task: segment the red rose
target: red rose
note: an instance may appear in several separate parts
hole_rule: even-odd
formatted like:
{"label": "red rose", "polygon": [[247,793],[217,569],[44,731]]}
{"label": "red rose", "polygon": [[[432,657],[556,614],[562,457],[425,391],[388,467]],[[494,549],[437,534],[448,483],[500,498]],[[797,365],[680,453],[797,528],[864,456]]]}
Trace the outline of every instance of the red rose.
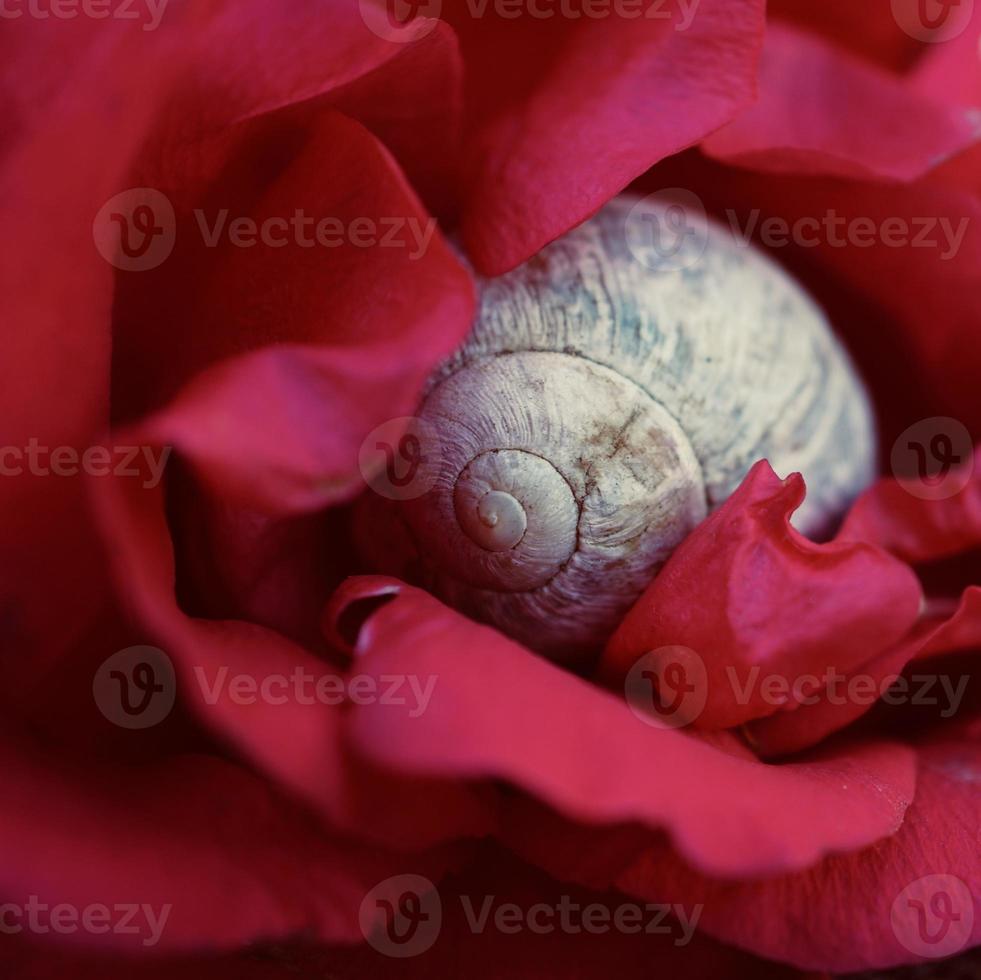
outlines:
{"label": "red rose", "polygon": [[[4,447],[0,447],[5,541],[2,581],[4,795],[0,807],[0,930],[11,977],[267,977],[414,974],[763,976],[887,967],[961,953],[981,943],[981,718],[972,657],[981,647],[981,470],[957,440],[981,430],[981,210],[978,29],[969,0],[855,4],[757,0],[362,3],[5,0],[3,33]],[[956,489],[917,495],[890,459],[829,542],[811,542],[788,524],[806,492],[802,479],[757,462],[736,492],[687,537],[611,636],[586,677],[549,661],[412,585],[366,569],[351,543],[354,500],[365,491],[358,449],[375,428],[412,415],[427,376],[465,339],[474,313],[474,277],[511,271],[627,189],[686,188],[732,233],[754,238],[813,293],[852,352],[874,400],[882,445],[936,456]],[[647,724],[630,697],[630,673],[650,650],[659,683],[703,671],[692,725]]]}

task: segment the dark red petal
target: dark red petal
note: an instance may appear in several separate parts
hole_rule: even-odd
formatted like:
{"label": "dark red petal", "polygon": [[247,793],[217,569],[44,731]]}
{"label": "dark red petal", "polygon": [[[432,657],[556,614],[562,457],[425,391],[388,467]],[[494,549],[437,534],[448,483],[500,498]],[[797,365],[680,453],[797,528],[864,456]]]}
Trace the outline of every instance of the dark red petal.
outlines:
{"label": "dark red petal", "polygon": [[878,548],[858,543],[813,544],[789,526],[790,515],[804,499],[803,480],[796,474],[781,483],[764,460],[754,466],[738,490],[682,543],[615,632],[604,653],[603,674],[620,681],[647,652],[678,645],[690,648],[706,666],[706,706],[694,723],[703,727],[729,727],[779,711],[773,677],[790,685],[802,677],[822,677],[830,669],[842,671],[865,662],[900,639],[916,620],[922,595],[913,571]]}
{"label": "dark red petal", "polygon": [[751,169],[769,172],[910,181],[981,139],[981,115],[919,95],[908,83],[823,41],[787,26],[770,24],[760,66],[760,100],[702,143],[702,149],[714,158]]}
{"label": "dark red petal", "polygon": [[[178,606],[174,590],[174,558],[164,512],[162,487],[147,489],[121,479],[101,482],[95,501],[122,594],[147,637],[159,644],[173,661],[184,701],[208,729],[231,746],[275,783],[313,806],[335,826],[406,846],[426,846],[435,841],[487,831],[489,820],[485,803],[465,786],[430,786],[424,781],[377,780],[370,767],[351,768],[342,737],[347,687],[344,670],[274,631],[247,622],[221,622],[191,618]],[[380,806],[382,785],[399,807]],[[236,677],[251,686],[245,697],[235,694]],[[316,694],[318,682],[327,685],[324,695]],[[256,694],[267,683],[270,696]]]}
{"label": "dark red petal", "polygon": [[[477,980],[508,977],[517,980],[589,980],[610,976],[623,980],[646,980],[653,975],[716,980],[745,976],[760,980],[793,980],[803,975],[792,969],[758,959],[696,933],[690,935],[655,902],[648,908],[614,891],[595,892],[551,880],[496,847],[486,847],[472,867],[443,879],[437,887],[442,910],[434,943],[429,949],[396,961],[364,944],[357,948],[322,947],[300,942],[260,946],[233,955],[158,959],[114,958],[17,945],[7,951],[7,963],[14,969],[13,980],[287,980],[321,977],[337,980],[430,980],[437,977],[465,976]],[[514,923],[514,909],[533,918]],[[487,900],[491,905],[486,923],[480,920]],[[618,913],[629,932],[615,927]],[[583,910],[593,907],[592,920],[584,920]],[[420,924],[418,935],[423,936],[429,921]],[[596,919],[596,912],[607,915],[606,923]],[[683,909],[684,915],[694,917],[694,910]],[[562,924],[563,907],[569,926]]]}
{"label": "dark red petal", "polygon": [[463,224],[465,245],[482,272],[497,275],[520,263],[590,215],[655,162],[694,143],[731,118],[754,98],[755,72],[762,32],[763,4],[757,0],[704,0],[685,14],[678,5],[664,5],[664,18],[605,16],[501,18],[491,10],[482,18],[471,18],[463,6],[445,12],[458,31],[468,72],[468,115],[472,120]]}
{"label": "dark red petal", "polygon": [[[38,683],[48,665],[73,644],[99,613],[110,590],[96,558],[98,543],[85,512],[84,482],[77,476],[52,474],[52,451],[65,447],[78,471],[84,452],[104,435],[109,409],[110,316],[113,300],[113,271],[93,247],[92,218],[116,187],[147,128],[149,116],[178,67],[129,49],[110,56],[121,32],[116,26],[101,30],[104,57],[93,59],[80,48],[63,54],[74,66],[74,85],[62,89],[60,70],[38,67],[70,37],[51,20],[32,19],[26,15],[5,23],[4,39],[20,49],[5,83],[16,87],[12,101],[29,103],[22,121],[4,113],[0,208],[0,276],[4,329],[0,399],[3,434],[0,506],[7,517],[0,532],[0,644],[18,655],[4,657],[0,699]],[[98,146],[98,153],[78,153],[82,146]]]}
{"label": "dark red petal", "polygon": [[[351,372],[364,379],[372,368],[407,385],[420,384],[427,368],[466,333],[472,313],[472,287],[469,278],[381,143],[358,123],[326,109],[308,121],[272,114],[231,129],[203,144],[167,178],[177,223],[175,251],[158,267],[122,277],[116,302],[114,372],[117,420],[160,406],[201,370],[227,358],[275,343],[313,343],[338,351],[336,376]],[[389,399],[360,412],[385,420],[407,401],[406,387],[396,387]],[[243,218],[269,230],[266,241],[251,232],[251,246],[236,245],[233,230]],[[283,367],[254,380],[283,389]],[[298,385],[309,388],[311,372],[299,372]],[[235,385],[224,373],[211,384]]]}
{"label": "dark red petal", "polygon": [[[81,929],[64,939],[140,954],[155,950],[235,948],[249,941],[290,937],[303,932],[322,941],[353,942],[361,940],[357,913],[363,896],[374,884],[402,870],[408,858],[328,837],[315,820],[247,772],[215,758],[186,756],[160,764],[105,768],[89,765],[82,771],[66,763],[25,756],[5,741],[2,746],[5,791],[0,808],[0,879],[4,900],[25,909],[32,895],[50,906],[68,903],[78,911],[92,905],[139,903],[166,917],[155,938],[145,913],[136,922],[145,926],[138,935],[118,929],[96,936]],[[443,872],[451,855],[416,855],[415,865],[435,876]]]}
{"label": "dark red petal", "polygon": [[698,866],[726,875],[761,874],[807,866],[824,853],[853,850],[896,831],[914,788],[910,751],[889,743],[828,752],[813,760],[779,768],[761,764],[729,737],[716,744],[677,730],[651,727],[618,698],[543,660],[489,628],[476,625],[420,591],[390,579],[352,579],[331,602],[327,625],[336,631],[347,610],[370,598],[394,595],[364,621],[353,652],[360,672],[439,678],[424,711],[398,706],[364,705],[351,712],[347,724],[352,746],[365,758],[396,773],[432,776],[455,780],[508,779],[573,819],[610,825],[632,820],[650,827],[667,827],[680,850]]}
{"label": "dark red petal", "polygon": [[877,692],[884,692],[912,661],[981,646],[981,587],[974,586],[966,590],[955,612],[947,619],[922,621],[909,637],[859,669],[842,675],[842,682],[832,699],[824,692],[816,703],[803,705],[795,712],[779,714],[754,722],[748,730],[755,748],[766,757],[796,752],[816,744],[829,735],[843,728],[870,710],[874,703],[867,694],[849,698],[846,685],[858,677],[869,679]]}
{"label": "dark red petal", "polygon": [[236,2],[212,2],[212,16],[202,18],[183,33],[189,44],[190,66],[172,97],[169,114],[159,122],[169,139],[192,140],[242,121],[291,108],[308,119],[332,106],[363,123],[389,147],[427,200],[443,201],[457,161],[462,105],[462,67],[454,33],[445,23],[413,41],[413,31],[393,29],[383,38],[368,28],[357,3],[299,0],[286,8],[255,0]]}
{"label": "dark red petal", "polygon": [[768,0],[768,15],[794,24],[825,37],[875,63],[897,70],[909,67],[924,46],[900,28],[888,2],[876,3],[856,3],[851,0],[824,0],[819,5],[807,0]]}

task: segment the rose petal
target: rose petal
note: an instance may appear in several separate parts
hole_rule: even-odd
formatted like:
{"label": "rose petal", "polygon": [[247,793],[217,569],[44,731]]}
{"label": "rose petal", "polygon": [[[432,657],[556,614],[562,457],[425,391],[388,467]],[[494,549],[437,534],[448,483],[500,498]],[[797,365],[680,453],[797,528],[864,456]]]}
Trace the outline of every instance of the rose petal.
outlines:
{"label": "rose petal", "polygon": [[884,692],[912,661],[981,646],[981,587],[970,587],[964,594],[955,612],[948,619],[926,621],[920,624],[911,636],[858,670],[838,675],[842,682],[833,698],[823,691],[815,703],[802,705],[794,712],[778,714],[753,722],[748,731],[755,748],[765,757],[797,752],[816,744],[831,734],[847,726],[870,710],[876,702],[867,695],[848,697],[848,692],[858,676],[864,684],[874,685],[875,692]]}
{"label": "rose petal", "polygon": [[[481,271],[494,276],[514,267],[590,215],[655,162],[690,145],[730,119],[754,97],[756,63],[762,34],[763,4],[755,0],[702,0],[695,10],[664,6],[662,17],[555,17],[551,18],[486,16],[472,18],[462,6],[445,13],[458,31],[468,72],[467,112],[472,121],[466,167],[469,176],[464,205],[463,232],[466,247]],[[502,55],[508,59],[508,72],[501,72]]]}
{"label": "rose petal", "polygon": [[889,3],[857,4],[849,0],[826,0],[818,5],[806,0],[768,0],[768,16],[778,18],[825,37],[875,63],[897,70],[908,67],[922,50],[922,44],[899,28]]}
{"label": "rose petal", "polygon": [[[802,975],[789,968],[765,962],[695,933],[692,937],[655,904],[648,910],[618,892],[597,893],[552,881],[496,847],[486,847],[474,865],[439,882],[441,913],[435,940],[429,949],[396,961],[364,944],[358,948],[322,947],[298,943],[262,947],[234,955],[156,960],[112,958],[16,946],[6,953],[18,980],[163,980],[179,977],[189,980],[292,980],[298,976],[361,980],[398,976],[406,980],[465,975],[476,980],[498,977],[575,980],[614,975],[621,980],[649,978],[652,974],[723,980],[736,976],[751,976],[759,980],[791,980]],[[492,905],[486,922],[481,917],[487,900]],[[424,921],[415,935],[428,939]],[[531,918],[515,922],[515,909]],[[562,921],[563,907],[569,926]]]}
{"label": "rose petal", "polygon": [[[66,903],[78,911],[92,905],[136,903],[154,910],[162,926],[155,936],[145,914],[128,928],[145,926],[138,934],[120,928],[95,937],[78,928],[71,938],[139,953],[148,949],[233,948],[251,940],[289,937],[305,931],[322,941],[351,942],[361,938],[357,915],[367,889],[404,867],[405,858],[326,837],[314,820],[247,773],[215,758],[185,757],[154,765],[106,768],[26,757],[7,742],[2,747],[6,792],[0,808],[0,885],[5,900],[24,910],[33,895],[50,907]],[[451,858],[447,854],[415,857],[416,866],[440,875]]]}
{"label": "rose petal", "polygon": [[[86,450],[104,434],[109,409],[108,388],[113,271],[93,247],[92,218],[114,189],[146,131],[149,113],[180,66],[178,58],[166,64],[143,52],[115,47],[122,32],[117,26],[100,34],[105,46],[101,58],[84,57],[82,47],[64,57],[74,59],[74,86],[62,86],[60,68],[34,86],[27,81],[47,74],[46,56],[54,56],[72,36],[26,14],[15,22],[5,21],[4,37],[19,51],[6,85],[16,84],[15,103],[28,102],[24,119],[6,117],[2,170],[0,281],[5,323],[0,400],[4,431],[0,462],[0,503],[9,517],[0,532],[4,560],[0,576],[0,643],[20,655],[3,658],[2,698],[42,683],[46,669],[84,633],[107,600],[109,582],[92,557],[99,545],[85,514],[84,482],[77,476]],[[68,472],[51,469],[57,453],[68,454]],[[98,146],[98,153],[78,153],[85,145]],[[32,113],[43,112],[43,126]]]}
{"label": "rose petal", "polygon": [[776,678],[790,687],[801,677],[822,676],[830,669],[843,670],[865,662],[901,638],[916,620],[922,596],[912,570],[877,548],[859,544],[813,544],[790,526],[789,517],[804,499],[803,480],[796,474],[781,483],[765,461],[756,464],[737,491],[681,544],[615,632],[604,651],[603,675],[620,680],[646,652],[675,645],[690,647],[707,667],[706,706],[695,723],[704,727],[729,727],[776,712],[780,707],[766,685]]}
{"label": "rose petal", "polygon": [[160,123],[169,140],[192,141],[248,119],[292,108],[308,119],[332,106],[363,123],[392,151],[427,200],[444,201],[459,149],[462,102],[462,66],[455,37],[448,25],[437,23],[433,31],[414,39],[412,28],[392,28],[384,38],[369,29],[357,4],[300,0],[285,9],[256,0],[211,2],[211,13],[183,31],[191,63],[172,99],[169,113]]}
{"label": "rose petal", "polygon": [[177,216],[176,249],[161,266],[121,279],[115,310],[114,390],[116,419],[130,418],[167,401],[194,375],[224,359],[275,343],[316,343],[343,352],[345,370],[357,369],[363,378],[371,367],[397,376],[400,362],[405,386],[370,411],[381,421],[406,405],[408,385],[419,385],[432,363],[463,337],[472,317],[472,288],[468,273],[459,265],[387,152],[361,125],[326,109],[310,121],[272,115],[243,124],[202,145],[194,156],[193,179],[187,164],[170,191]]}
{"label": "rose petal", "polygon": [[[231,745],[276,783],[310,804],[336,826],[404,847],[424,847],[433,842],[487,831],[489,819],[485,802],[466,786],[430,785],[424,780],[381,780],[389,798],[387,807],[379,806],[380,785],[370,767],[351,768],[342,740],[343,706],[350,696],[343,668],[326,661],[274,631],[246,622],[222,622],[194,619],[179,608],[174,591],[174,559],[164,511],[162,487],[150,490],[116,480],[102,483],[95,498],[99,519],[110,547],[115,576],[133,614],[152,642],[159,643],[174,663],[184,700],[210,731]],[[440,819],[432,819],[433,805]]]}
{"label": "rose petal", "polygon": [[768,172],[910,181],[981,139],[981,115],[923,97],[902,80],[816,38],[788,26],[770,24],[760,66],[760,100],[702,143],[702,149],[714,158],[743,167]]}
{"label": "rose petal", "polygon": [[[976,731],[969,739],[945,740],[920,750],[920,770],[916,798],[899,833],[861,852],[829,858],[802,874],[756,883],[718,883],[703,879],[663,852],[645,854],[616,877],[616,885],[631,894],[706,904],[701,926],[707,933],[760,955],[807,968],[842,973],[919,961],[924,948],[927,956],[950,955],[981,943],[981,869],[978,827],[981,822],[981,742]],[[904,892],[918,881],[923,891],[917,897],[930,909],[932,895],[946,890],[950,912],[959,917],[944,928],[944,916],[928,916],[918,934],[915,909],[904,903]],[[918,936],[934,938],[917,943]]]}
{"label": "rose petal", "polygon": [[910,493],[896,479],[883,479],[859,498],[851,510],[838,536],[838,540],[867,542],[887,550],[906,562],[916,563],[934,560],[981,547],[981,450],[975,450],[970,481],[955,495],[942,499],[922,499]]}
{"label": "rose petal", "polygon": [[824,853],[861,847],[897,829],[913,789],[910,751],[892,744],[872,744],[844,752],[829,752],[809,762],[777,767],[760,764],[738,748],[727,751],[684,732],[649,726],[622,701],[534,655],[489,628],[476,625],[424,593],[393,580],[371,577],[350,580],[331,601],[327,624],[334,629],[347,610],[377,596],[395,596],[366,618],[354,651],[361,672],[405,675],[438,678],[430,700],[422,712],[409,707],[362,705],[348,717],[350,743],[361,756],[396,773],[453,779],[508,779],[577,821],[611,824],[633,820],[650,827],[667,827],[680,850],[698,866],[723,874],[757,874],[807,866]]}

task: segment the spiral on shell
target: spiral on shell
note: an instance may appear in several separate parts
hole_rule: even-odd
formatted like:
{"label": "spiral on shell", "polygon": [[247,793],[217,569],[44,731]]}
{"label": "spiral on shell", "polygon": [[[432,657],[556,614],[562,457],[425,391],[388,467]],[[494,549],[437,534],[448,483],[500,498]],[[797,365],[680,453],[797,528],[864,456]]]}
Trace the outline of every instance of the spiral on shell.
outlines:
{"label": "spiral on shell", "polygon": [[733,492],[754,462],[765,457],[779,474],[801,471],[809,493],[794,522],[804,533],[821,531],[834,520],[874,475],[875,435],[869,402],[854,369],[819,308],[781,268],[757,250],[735,244],[721,227],[707,220],[696,238],[681,247],[700,249],[692,263],[660,263],[656,253],[641,255],[625,233],[634,198],[621,197],[510,274],[480,282],[479,310],[469,339],[432,375],[417,414],[436,462],[431,489],[414,499],[391,501],[369,493],[359,516],[359,544],[370,566],[421,584],[448,603],[553,658],[570,662],[598,648],[684,537]]}

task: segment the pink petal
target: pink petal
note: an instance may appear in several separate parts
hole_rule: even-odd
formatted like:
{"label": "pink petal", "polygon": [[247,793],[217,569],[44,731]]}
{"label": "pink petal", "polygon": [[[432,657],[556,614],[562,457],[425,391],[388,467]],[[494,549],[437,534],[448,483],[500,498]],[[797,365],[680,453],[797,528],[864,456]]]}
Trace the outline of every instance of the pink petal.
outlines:
{"label": "pink petal", "polygon": [[607,645],[603,663],[604,676],[621,680],[642,655],[658,648],[680,645],[691,649],[707,667],[706,706],[695,722],[701,727],[727,728],[780,710],[766,679],[783,679],[789,686],[802,677],[823,676],[829,669],[844,670],[865,662],[900,639],[917,619],[922,594],[913,572],[880,549],[862,544],[814,544],[790,527],[789,516],[804,499],[803,480],[796,474],[781,483],[765,461],[755,465],[738,490],[682,543],[621,624]]}
{"label": "pink petal", "polygon": [[776,767],[761,764],[734,743],[713,744],[683,732],[649,726],[619,699],[539,658],[489,628],[476,625],[424,593],[393,580],[376,578],[352,579],[333,599],[327,616],[330,629],[364,600],[391,597],[364,622],[354,652],[360,670],[374,674],[403,674],[438,677],[431,699],[422,712],[392,705],[362,705],[348,717],[350,744],[366,759],[393,772],[459,780],[506,779],[573,819],[602,825],[634,821],[649,827],[667,827],[679,849],[698,866],[726,875],[757,874],[804,867],[828,852],[854,850],[897,830],[913,790],[911,753],[898,745],[882,744],[826,753],[811,761]]}
{"label": "pink petal", "polygon": [[760,97],[757,103],[702,143],[703,150],[715,159],[766,172],[910,181],[943,161],[977,142],[981,136],[981,116],[922,97],[902,80],[801,31],[774,23],[769,26],[760,67]]}
{"label": "pink petal", "polygon": [[922,499],[910,493],[896,479],[883,479],[857,500],[838,536],[838,540],[868,542],[885,549],[907,562],[914,563],[929,561],[981,547],[981,451],[975,451],[971,479],[961,491],[950,497],[932,500]]}
{"label": "pink petal", "polygon": [[610,17],[499,18],[491,12],[477,20],[462,9],[445,12],[458,31],[468,72],[467,113],[474,120],[469,139],[463,233],[467,248],[481,272],[497,275],[515,266],[586,218],[655,162],[694,143],[730,119],[753,98],[763,12],[758,0],[702,0],[689,24],[676,6],[664,6],[669,19]]}

